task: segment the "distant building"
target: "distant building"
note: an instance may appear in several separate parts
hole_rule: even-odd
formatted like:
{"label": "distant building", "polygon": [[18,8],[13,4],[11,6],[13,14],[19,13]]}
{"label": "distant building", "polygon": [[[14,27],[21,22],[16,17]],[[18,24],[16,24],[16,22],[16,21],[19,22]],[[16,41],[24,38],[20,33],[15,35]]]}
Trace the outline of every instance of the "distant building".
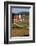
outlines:
{"label": "distant building", "polygon": [[22,12],[15,14],[16,13],[12,13],[12,17],[13,23],[16,23],[24,21],[24,17],[23,19],[24,16],[29,16],[29,12]]}

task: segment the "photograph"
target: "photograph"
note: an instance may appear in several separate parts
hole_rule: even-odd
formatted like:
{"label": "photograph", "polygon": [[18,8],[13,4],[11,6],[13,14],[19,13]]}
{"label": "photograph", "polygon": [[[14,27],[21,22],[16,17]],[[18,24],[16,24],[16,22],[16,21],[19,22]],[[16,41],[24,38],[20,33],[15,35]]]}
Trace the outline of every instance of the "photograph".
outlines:
{"label": "photograph", "polygon": [[29,11],[30,7],[12,7],[11,5],[11,9],[9,10],[11,10],[12,22],[11,28],[12,28],[10,32],[12,38],[13,37],[18,37],[19,36],[20,37],[25,36],[29,36]]}

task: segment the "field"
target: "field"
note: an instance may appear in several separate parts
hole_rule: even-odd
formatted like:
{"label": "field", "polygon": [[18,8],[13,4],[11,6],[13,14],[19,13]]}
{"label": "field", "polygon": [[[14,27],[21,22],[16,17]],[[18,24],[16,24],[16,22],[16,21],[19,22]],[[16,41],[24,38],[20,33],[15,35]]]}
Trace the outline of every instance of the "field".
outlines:
{"label": "field", "polygon": [[12,37],[21,36],[19,37],[24,36],[29,36],[29,16],[24,16],[24,21],[23,21],[20,23],[13,24],[13,28],[11,33],[11,37],[14,36]]}

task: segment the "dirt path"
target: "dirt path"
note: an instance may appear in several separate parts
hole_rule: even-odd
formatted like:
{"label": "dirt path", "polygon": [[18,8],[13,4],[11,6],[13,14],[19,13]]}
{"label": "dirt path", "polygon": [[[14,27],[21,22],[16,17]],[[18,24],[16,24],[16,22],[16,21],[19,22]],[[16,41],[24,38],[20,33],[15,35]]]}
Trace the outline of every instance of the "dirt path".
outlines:
{"label": "dirt path", "polygon": [[12,36],[24,36],[29,34],[29,30],[23,29],[25,28],[21,29],[14,28],[12,31]]}

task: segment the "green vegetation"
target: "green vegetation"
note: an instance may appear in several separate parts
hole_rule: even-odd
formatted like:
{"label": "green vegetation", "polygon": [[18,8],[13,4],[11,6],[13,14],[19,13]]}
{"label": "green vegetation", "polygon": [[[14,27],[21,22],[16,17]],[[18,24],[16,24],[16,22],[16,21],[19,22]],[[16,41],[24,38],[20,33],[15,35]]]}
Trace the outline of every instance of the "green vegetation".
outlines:
{"label": "green vegetation", "polygon": [[20,24],[15,24],[16,28],[19,29],[24,29],[22,28],[27,29],[28,29],[29,25],[22,23],[18,23]]}

